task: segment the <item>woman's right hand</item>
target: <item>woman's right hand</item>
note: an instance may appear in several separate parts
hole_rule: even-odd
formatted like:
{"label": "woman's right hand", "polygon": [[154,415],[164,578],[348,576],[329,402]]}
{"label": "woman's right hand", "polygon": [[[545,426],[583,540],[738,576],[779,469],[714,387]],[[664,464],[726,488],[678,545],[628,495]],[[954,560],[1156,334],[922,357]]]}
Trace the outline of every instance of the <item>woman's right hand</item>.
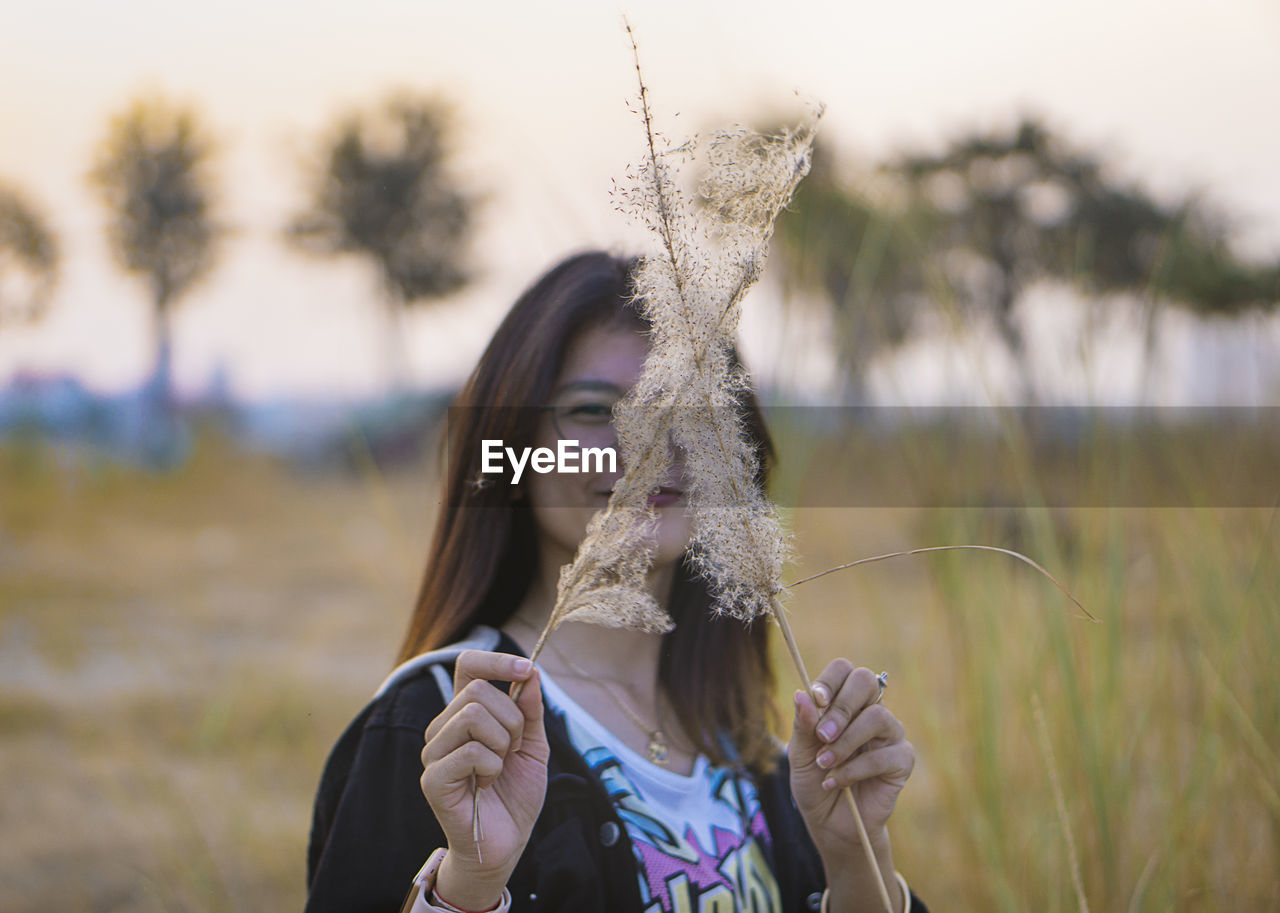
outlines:
{"label": "woman's right hand", "polygon": [[[528,840],[545,798],[549,752],[543,721],[543,705],[537,670],[528,660],[513,655],[469,650],[460,654],[455,666],[454,698],[426,729],[421,788],[447,838],[449,851],[438,875],[437,894],[462,909],[481,910],[495,905]],[[489,682],[493,681],[524,682],[518,703]],[[477,799],[483,839],[478,849],[473,836],[473,809]]]}

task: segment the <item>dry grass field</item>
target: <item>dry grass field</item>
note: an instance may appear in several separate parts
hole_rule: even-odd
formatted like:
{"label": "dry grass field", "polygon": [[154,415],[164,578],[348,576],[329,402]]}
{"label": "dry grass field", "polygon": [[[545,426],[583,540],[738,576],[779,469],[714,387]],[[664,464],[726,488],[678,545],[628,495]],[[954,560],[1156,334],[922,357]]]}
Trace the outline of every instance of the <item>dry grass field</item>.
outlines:
{"label": "dry grass field", "polygon": [[[311,798],[328,748],[389,669],[417,582],[436,497],[431,470],[313,474],[206,437],[182,469],[155,475],[36,445],[0,447],[0,911],[275,911],[301,908]],[[1272,508],[1026,509],[814,508],[790,511],[799,556],[793,578],[850,560],[900,548],[966,542],[1017,547],[1051,568],[1099,620],[1090,623],[1048,582],[1022,564],[994,554],[959,552],[898,560],[842,572],[798,587],[790,604],[811,669],[838,653],[891,674],[889,698],[917,747],[920,764],[899,806],[893,835],[900,868],[936,910],[1071,911],[1079,908],[1077,881],[1092,911],[1280,910],[1280,522]],[[924,449],[920,472],[955,455]],[[779,663],[783,696],[795,688],[788,665]]]}

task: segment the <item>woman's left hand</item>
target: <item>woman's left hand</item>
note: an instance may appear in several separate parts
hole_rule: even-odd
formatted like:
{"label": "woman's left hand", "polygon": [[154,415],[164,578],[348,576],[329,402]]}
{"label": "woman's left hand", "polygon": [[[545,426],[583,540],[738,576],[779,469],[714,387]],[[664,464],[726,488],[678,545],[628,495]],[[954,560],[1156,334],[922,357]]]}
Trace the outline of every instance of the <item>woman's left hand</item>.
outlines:
{"label": "woman's left hand", "polygon": [[914,767],[914,748],[905,738],[903,726],[883,704],[877,702],[882,690],[874,674],[867,668],[856,668],[846,659],[836,659],[828,665],[814,683],[819,705],[804,691],[795,693],[796,717],[788,748],[793,796],[823,859],[846,858],[860,840],[852,815],[842,794],[844,786],[850,786],[873,847],[882,843],[896,799]]}

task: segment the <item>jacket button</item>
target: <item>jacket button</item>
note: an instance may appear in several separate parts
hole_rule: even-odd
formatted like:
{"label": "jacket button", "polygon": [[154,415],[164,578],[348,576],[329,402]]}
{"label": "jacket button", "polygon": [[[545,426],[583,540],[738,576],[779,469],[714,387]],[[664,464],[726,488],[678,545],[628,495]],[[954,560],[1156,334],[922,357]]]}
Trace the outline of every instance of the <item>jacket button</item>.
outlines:
{"label": "jacket button", "polygon": [[617,843],[620,835],[620,829],[617,823],[612,821],[608,821],[601,825],[599,833],[602,844],[606,847],[612,847]]}
{"label": "jacket button", "polygon": [[821,909],[823,892],[812,892],[806,899],[806,905],[810,911],[817,911]]}

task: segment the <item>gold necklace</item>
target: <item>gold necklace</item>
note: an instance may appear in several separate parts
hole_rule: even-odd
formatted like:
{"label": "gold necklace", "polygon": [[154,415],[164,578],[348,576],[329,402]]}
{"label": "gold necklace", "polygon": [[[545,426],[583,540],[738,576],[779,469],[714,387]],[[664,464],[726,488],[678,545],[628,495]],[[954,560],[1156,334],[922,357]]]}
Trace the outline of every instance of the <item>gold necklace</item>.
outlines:
{"label": "gold necklace", "polygon": [[586,681],[595,681],[609,698],[623,711],[638,728],[648,736],[647,753],[649,760],[664,767],[669,761],[669,749],[665,737],[660,728],[650,729],[636,711],[626,702],[614,693],[607,681],[593,676],[570,660],[548,639],[547,644],[561,661],[566,666],[580,678]]}
{"label": "gold necklace", "polygon": [[[666,766],[669,761],[669,748],[665,736],[660,728],[650,728],[634,709],[626,702],[615,694],[608,684],[607,680],[600,679],[580,667],[559,650],[549,638],[546,643],[562,663],[578,677],[585,681],[598,683],[604,692],[648,738],[647,754],[650,761],[659,765]],[[522,619],[512,618],[521,624],[531,629],[533,628]]]}

